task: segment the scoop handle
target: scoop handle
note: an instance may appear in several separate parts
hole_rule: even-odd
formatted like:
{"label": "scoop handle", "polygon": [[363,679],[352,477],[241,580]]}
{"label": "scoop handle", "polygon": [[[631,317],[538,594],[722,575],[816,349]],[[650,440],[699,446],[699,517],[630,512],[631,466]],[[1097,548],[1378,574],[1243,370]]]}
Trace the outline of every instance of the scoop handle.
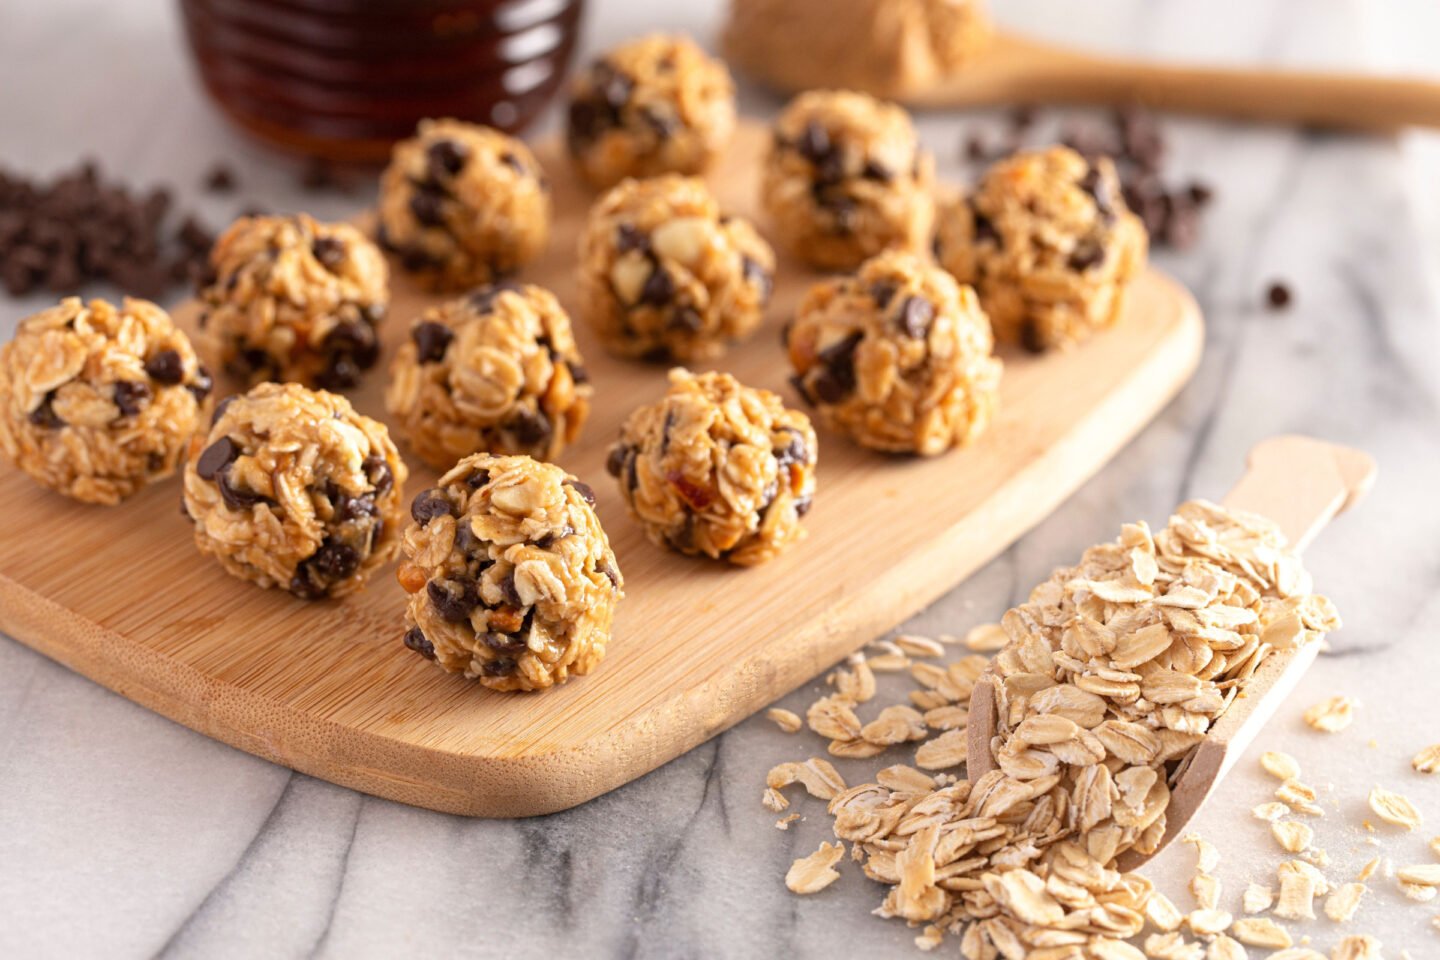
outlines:
{"label": "scoop handle", "polygon": [[[1228,508],[1260,514],[1277,523],[1293,549],[1301,551],[1332,518],[1360,501],[1372,486],[1377,469],[1373,458],[1359,450],[1299,435],[1281,435],[1259,442],[1249,452],[1245,473],[1222,502]],[[1283,697],[1261,695],[1250,699],[1251,709],[1233,707],[1214,727],[1211,738],[1201,745],[1203,763],[1192,763],[1190,773],[1200,773],[1200,768],[1211,768],[1210,785],[1219,780]],[[995,767],[990,745],[994,735],[996,700],[989,671],[976,682],[970,701],[967,746],[967,777],[973,782]],[[1276,656],[1262,666],[1264,683],[1265,693],[1272,692],[1290,659]],[[1172,821],[1188,820],[1203,798],[1202,793],[1186,811]],[[1285,676],[1290,685],[1298,679],[1301,669]]]}

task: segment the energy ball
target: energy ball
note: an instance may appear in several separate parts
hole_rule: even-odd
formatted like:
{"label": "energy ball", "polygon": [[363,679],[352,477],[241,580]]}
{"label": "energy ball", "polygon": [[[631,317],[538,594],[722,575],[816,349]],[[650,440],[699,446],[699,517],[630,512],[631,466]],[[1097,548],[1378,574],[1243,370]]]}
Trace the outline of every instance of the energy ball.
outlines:
{"label": "energy ball", "polygon": [[853,270],[861,261],[886,249],[923,250],[930,236],[934,215],[932,157],[920,149],[908,114],[901,108],[860,93],[841,91],[810,91],[797,96],[780,115],[763,172],[762,202],[782,243],[798,257],[816,267],[834,270]]}
{"label": "energy ball", "polygon": [[670,387],[664,399],[631,413],[609,453],[607,469],[618,481],[624,499],[652,542],[686,554],[706,556],[748,566],[766,562],[804,536],[801,519],[809,510],[814,496],[818,441],[807,416],[785,407],[780,398],[769,391],[747,387],[725,372],[695,375],[682,368],[670,371]]}
{"label": "energy ball", "polygon": [[553,465],[524,456],[498,456],[482,453],[465,457],[441,477],[437,486],[418,494],[411,506],[413,521],[405,530],[399,580],[409,594],[404,645],[452,673],[459,673],[499,691],[537,691],[590,672],[602,660],[610,637],[616,604],[623,597],[623,578],[594,509],[594,494],[587,485]]}
{"label": "energy ball", "polygon": [[941,214],[935,247],[936,259],[960,281],[974,286],[999,338],[1037,352],[1078,343],[1097,331],[1112,326],[1121,315],[1127,284],[1144,266],[1149,239],[1141,222],[1126,206],[1113,165],[1107,157],[1090,162],[1070,148],[1056,147],[1041,151],[1018,154],[994,164],[971,195],[948,204]]}
{"label": "energy ball", "polygon": [[304,214],[239,218],[217,239],[210,256],[216,280],[201,293],[203,308],[200,320],[213,354],[227,373],[248,387],[264,381],[290,381],[337,391],[357,385],[362,372],[376,364],[380,350],[377,328],[388,306],[388,271],[383,253],[357,229],[347,224],[323,224]]}
{"label": "energy ball", "polygon": [[552,294],[537,286],[504,285],[488,287],[426,311],[412,326],[393,363],[385,402],[400,432],[418,455],[437,470],[446,471],[460,458],[479,451],[552,460],[576,438],[588,414],[593,391],[574,340],[569,317]]}
{"label": "energy ball", "polygon": [[643,180],[626,180],[605,194],[592,208],[580,243],[580,300],[585,316],[608,351],[624,357],[687,361],[716,358],[733,341],[748,336],[762,321],[773,285],[774,253],[747,220],[725,216],[701,180],[674,175]]}
{"label": "energy ball", "polygon": [[421,121],[417,136],[397,144],[381,180],[379,207],[381,243],[397,255],[403,267],[432,289],[459,290],[501,279],[542,253],[548,238],[551,210],[548,182],[539,163],[524,142],[490,128],[448,119]]}
{"label": "energy ball", "polygon": [[184,509],[193,520],[195,541],[201,552],[214,557],[230,574],[266,587],[280,587],[305,600],[342,596],[362,589],[368,577],[396,555],[403,516],[401,490],[408,474],[383,424],[357,413],[345,397],[292,384],[264,383],[220,403],[210,432],[193,436],[184,476]]}
{"label": "energy ball", "polygon": [[993,339],[988,321],[972,289],[958,284],[948,273],[914,254],[891,250],[865,262],[856,274],[819,283],[806,294],[785,334],[785,345],[795,372],[792,383],[828,427],[846,434],[862,446],[889,452],[934,455],[971,441],[985,429],[996,407],[1002,363],[992,355]]}
{"label": "energy ball", "polygon": [[175,327],[168,313],[151,302],[127,298],[119,308],[99,299],[86,303],[74,296],[21,321],[12,340],[0,347],[0,450],[36,482],[82,502],[111,505],[175,471],[191,434],[202,422],[212,381],[184,333]]}
{"label": "energy ball", "polygon": [[580,73],[572,81],[567,130],[568,151],[581,174],[596,187],[608,187],[627,177],[648,177],[668,173],[699,174],[722,151],[734,131],[736,116],[734,85],[725,64],[708,56],[687,37],[653,35],[621,44]]}

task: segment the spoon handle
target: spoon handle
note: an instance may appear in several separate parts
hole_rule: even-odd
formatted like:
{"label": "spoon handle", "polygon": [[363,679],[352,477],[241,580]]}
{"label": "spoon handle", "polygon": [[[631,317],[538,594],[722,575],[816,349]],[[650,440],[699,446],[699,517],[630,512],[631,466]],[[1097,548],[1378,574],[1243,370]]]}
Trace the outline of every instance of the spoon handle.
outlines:
{"label": "spoon handle", "polygon": [[1002,34],[971,70],[962,70],[931,85],[895,92],[900,99],[919,107],[953,107],[1006,102],[1142,104],[1161,110],[1264,121],[1371,130],[1391,130],[1408,125],[1440,127],[1440,83],[1413,78],[1331,72],[1218,68],[1154,63],[1096,56]]}

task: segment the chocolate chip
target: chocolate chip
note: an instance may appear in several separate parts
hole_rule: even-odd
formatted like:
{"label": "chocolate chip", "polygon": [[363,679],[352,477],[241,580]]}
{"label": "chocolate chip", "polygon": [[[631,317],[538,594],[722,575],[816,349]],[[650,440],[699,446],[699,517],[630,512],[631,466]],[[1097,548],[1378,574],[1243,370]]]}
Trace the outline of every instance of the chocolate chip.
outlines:
{"label": "chocolate chip", "polygon": [[808,460],[808,448],[804,437],[791,429],[789,441],[783,446],[775,448],[772,452],[776,459],[778,468],[785,468],[792,464],[806,464]]}
{"label": "chocolate chip", "polygon": [[922,297],[913,295],[906,298],[901,304],[898,315],[898,325],[902,333],[913,339],[920,339],[926,336],[934,319],[935,313],[934,305],[928,300]]}
{"label": "chocolate chip", "polygon": [[162,384],[171,385],[180,383],[184,377],[184,370],[183,361],[178,351],[167,349],[158,352],[149,357],[145,363],[145,371],[153,379]]}
{"label": "chocolate chip", "polygon": [[807,494],[796,499],[795,504],[795,509],[797,516],[803,517],[808,513],[813,504],[813,496]]}
{"label": "chocolate chip", "polygon": [[514,413],[507,424],[508,429],[512,432],[519,443],[527,447],[544,443],[551,437],[552,427],[544,412],[538,409],[532,410],[521,408]]}
{"label": "chocolate chip", "polygon": [[865,178],[884,183],[890,181],[893,177],[893,173],[883,164],[878,161],[871,159],[866,161],[862,174]]}
{"label": "chocolate chip", "polygon": [[269,498],[240,488],[232,484],[230,477],[231,472],[230,465],[226,464],[218,473],[217,485],[223,501],[229,508],[238,512],[249,511],[254,505],[265,502],[269,502]]}
{"label": "chocolate chip", "polygon": [[479,605],[479,598],[474,581],[442,578],[428,580],[426,589],[429,600],[439,615],[445,620],[458,623],[468,620],[472,611]]}
{"label": "chocolate chip", "polygon": [[801,155],[813,164],[819,165],[831,156],[833,149],[832,141],[826,129],[819,122],[811,120],[807,123],[796,144],[796,148]]}
{"label": "chocolate chip", "polygon": [[213,380],[207,368],[203,364],[197,366],[194,382],[186,385],[186,389],[190,391],[197,403],[203,403],[213,389]]}
{"label": "chocolate chip", "polygon": [[1093,238],[1086,238],[1079,242],[1069,256],[1068,263],[1070,269],[1081,272],[1101,264],[1105,261],[1105,251],[1099,241]]}
{"label": "chocolate chip", "polygon": [[896,284],[885,281],[873,283],[869,291],[872,298],[882,310],[887,307],[897,290]]}
{"label": "chocolate chip", "polygon": [[203,451],[197,461],[196,472],[201,479],[211,481],[225,468],[229,466],[240,454],[240,448],[228,437],[221,437]]}
{"label": "chocolate chip", "polygon": [[358,497],[351,497],[342,493],[335,500],[335,515],[341,522],[350,521],[361,521],[378,515],[378,509],[373,495],[369,494]]}
{"label": "chocolate chip", "polygon": [[650,107],[646,107],[641,112],[641,117],[655,133],[658,139],[663,142],[673,136],[680,127],[679,121],[673,114]]}
{"label": "chocolate chip", "polygon": [[663,306],[670,303],[675,291],[674,284],[667,272],[660,266],[656,265],[643,285],[640,297],[640,303],[652,306]]}
{"label": "chocolate chip", "polygon": [[478,548],[482,546],[483,542],[474,532],[472,522],[467,518],[462,516],[456,526],[455,544],[462,552],[468,556],[475,554]]}
{"label": "chocolate chip", "polygon": [[122,416],[133,416],[139,413],[142,407],[151,397],[152,393],[148,384],[142,381],[127,381],[117,381],[114,386],[114,401],[119,409]]}
{"label": "chocolate chip", "polygon": [[437,487],[420,492],[413,500],[411,506],[411,516],[420,526],[425,527],[435,517],[453,515],[453,508],[451,503]]}
{"label": "chocolate chip", "polygon": [[449,139],[442,139],[430,144],[426,151],[427,169],[432,180],[442,180],[458,174],[464,166],[470,151],[465,145]]}
{"label": "chocolate chip", "polygon": [[518,608],[524,606],[516,587],[514,573],[513,571],[499,581],[498,587],[509,606]]}
{"label": "chocolate chip", "polygon": [[481,468],[473,471],[467,480],[467,486],[472,490],[476,490],[482,487],[488,483],[490,479],[490,474],[488,469]]}
{"label": "chocolate chip", "polygon": [[634,87],[634,80],[608,63],[602,61],[596,65],[593,71],[592,78],[602,100],[611,111],[618,113],[628,102]]}
{"label": "chocolate chip", "polygon": [[507,151],[499,155],[500,162],[509,168],[518,175],[523,176],[528,172],[523,162],[518,155],[512,152]]}
{"label": "chocolate chip", "polygon": [[618,586],[619,580],[619,575],[617,570],[608,561],[604,561],[599,571],[608,578],[613,587]]}
{"label": "chocolate chip", "polygon": [[573,383],[577,384],[584,384],[589,382],[589,377],[587,369],[580,364],[570,363],[570,372]]}
{"label": "chocolate chip", "polygon": [[665,539],[671,546],[683,552],[694,548],[694,535],[695,519],[694,514],[687,511],[679,528],[665,531]]}
{"label": "chocolate chip", "polygon": [[748,256],[742,255],[742,274],[747,281],[755,285],[759,290],[759,297],[762,302],[768,300],[773,290],[773,278],[770,272],[757,261]]}
{"label": "chocolate chip", "polygon": [[1290,287],[1282,281],[1276,281],[1269,284],[1266,291],[1266,300],[1269,307],[1274,310],[1283,310],[1291,304],[1293,297]]}
{"label": "chocolate chip", "polygon": [[366,475],[377,496],[384,496],[393,486],[393,473],[389,465],[381,455],[369,455],[362,462],[362,468]]}
{"label": "chocolate chip", "polygon": [[213,193],[230,193],[237,187],[237,180],[233,171],[229,166],[222,163],[216,163],[207,173],[204,181],[205,189]]}
{"label": "chocolate chip", "polygon": [[308,574],[307,568],[303,564],[298,566],[288,585],[289,593],[302,600],[311,601],[325,598],[327,591],[327,586],[313,582]]}
{"label": "chocolate chip", "polygon": [[36,426],[47,429],[58,429],[66,425],[64,420],[53,410],[54,391],[49,391],[39,406],[30,413],[27,418],[30,423]]}
{"label": "chocolate chip", "polygon": [[[212,414],[211,426],[214,426],[224,414],[233,402],[234,403],[238,396],[237,394],[232,394],[221,399],[216,405]],[[209,477],[204,478],[209,480]]]}
{"label": "chocolate chip", "polygon": [[344,263],[346,256],[346,248],[343,241],[329,236],[320,236],[313,241],[311,246],[312,252],[316,259],[329,270],[334,272]]}
{"label": "chocolate chip", "polygon": [[1092,166],[1079,183],[1080,187],[1095,200],[1097,210],[1105,222],[1112,222],[1116,215],[1114,200],[1109,183],[1102,175],[1098,167]]}
{"label": "chocolate chip", "polygon": [[1214,190],[1208,185],[1198,181],[1192,183],[1186,188],[1186,192],[1192,202],[1198,206],[1203,206],[1209,204],[1214,198]]}
{"label": "chocolate chip", "polygon": [[804,401],[809,404],[813,405],[815,401],[802,376],[798,374],[793,374],[788,377],[788,381]]}
{"label": "chocolate chip", "polygon": [[409,649],[430,660],[437,659],[433,645],[418,626],[410,628],[404,635],[402,643]]}
{"label": "chocolate chip", "polygon": [[972,210],[973,228],[973,242],[978,243],[992,243],[999,244],[1001,240],[1000,234],[990,219],[977,210]]}
{"label": "chocolate chip", "polygon": [[650,249],[650,243],[648,235],[631,224],[627,223],[622,223],[617,226],[615,241],[617,252],[622,254],[634,250],[648,253]]}
{"label": "chocolate chip", "polygon": [[410,199],[409,208],[416,220],[423,226],[436,227],[444,225],[444,194],[434,188],[424,185],[416,185],[415,191]]}
{"label": "chocolate chip", "polygon": [[1021,327],[1020,336],[1022,346],[1031,353],[1043,353],[1047,348],[1041,325],[1033,318],[1027,318]]}
{"label": "chocolate chip", "polygon": [[332,585],[349,577],[359,568],[360,555],[354,548],[342,542],[327,537],[316,552],[304,561],[304,565],[311,571],[311,580],[318,578]]}
{"label": "chocolate chip", "polygon": [[486,661],[482,666],[482,675],[489,677],[501,677],[508,676],[514,673],[517,667],[516,661],[508,657],[500,657]]}
{"label": "chocolate chip", "polygon": [[471,293],[469,299],[470,303],[478,312],[487,313],[492,311],[498,298],[506,292],[523,293],[523,285],[513,281],[502,281],[484,286]]}
{"label": "chocolate chip", "polygon": [[698,311],[689,306],[680,306],[671,312],[668,326],[673,329],[697,332],[703,328],[703,319]]}
{"label": "chocolate chip", "polygon": [[614,477],[618,478],[624,468],[626,460],[631,452],[629,447],[621,443],[613,444],[608,452],[605,466],[607,473]]}
{"label": "chocolate chip", "polygon": [[516,654],[527,649],[528,643],[524,636],[517,634],[508,634],[496,632],[487,632],[482,639],[486,646],[497,653]]}
{"label": "chocolate chip", "polygon": [[610,114],[607,108],[591,99],[578,99],[571,102],[567,110],[566,140],[571,150],[576,152],[589,142],[601,135],[610,124]]}
{"label": "chocolate chip", "polygon": [[596,498],[593,488],[582,481],[567,478],[564,483],[576,490],[577,494],[589,505],[594,506]]}
{"label": "chocolate chip", "polygon": [[411,336],[417,348],[417,360],[422,363],[442,361],[449,343],[453,340],[454,333],[445,325],[434,321],[421,321],[412,328]]}
{"label": "chocolate chip", "polygon": [[855,388],[854,354],[863,335],[857,331],[821,351],[818,356],[822,366],[819,374],[810,382],[816,396],[824,403],[839,403]]}

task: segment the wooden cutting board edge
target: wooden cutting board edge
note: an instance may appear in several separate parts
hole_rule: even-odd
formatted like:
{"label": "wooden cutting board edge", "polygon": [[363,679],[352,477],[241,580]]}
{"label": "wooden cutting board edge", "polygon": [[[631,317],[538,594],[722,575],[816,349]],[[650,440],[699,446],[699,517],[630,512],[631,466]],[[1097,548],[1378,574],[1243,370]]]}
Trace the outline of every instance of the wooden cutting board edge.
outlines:
{"label": "wooden cutting board edge", "polygon": [[[317,777],[395,801],[461,815],[503,817],[541,815],[574,807],[673,759],[815,677],[831,664],[920,610],[990,560],[1054,510],[1153,419],[1188,382],[1200,359],[1204,330],[1198,305],[1184,292],[1185,313],[1166,339],[1063,439],[1035,455],[992,500],[924,548],[929,562],[954,571],[941,585],[916,584],[896,570],[874,578],[870,590],[845,597],[791,641],[809,648],[777,677],[763,657],[752,657],[715,693],[701,686],[574,748],[510,758],[458,756],[347,727],[242,691],[156,653],[122,641],[117,635],[0,575],[0,629],[88,678],[168,718],[242,750]],[[683,741],[667,740],[659,731],[671,726],[699,732]],[[899,598],[887,606],[866,601],[877,589]],[[81,656],[82,648],[108,647],[108,656]],[[988,517],[1010,517],[1004,527],[991,527]],[[977,542],[994,543],[994,549],[960,548]],[[1059,484],[1041,481],[1058,475],[1067,478]]]}

